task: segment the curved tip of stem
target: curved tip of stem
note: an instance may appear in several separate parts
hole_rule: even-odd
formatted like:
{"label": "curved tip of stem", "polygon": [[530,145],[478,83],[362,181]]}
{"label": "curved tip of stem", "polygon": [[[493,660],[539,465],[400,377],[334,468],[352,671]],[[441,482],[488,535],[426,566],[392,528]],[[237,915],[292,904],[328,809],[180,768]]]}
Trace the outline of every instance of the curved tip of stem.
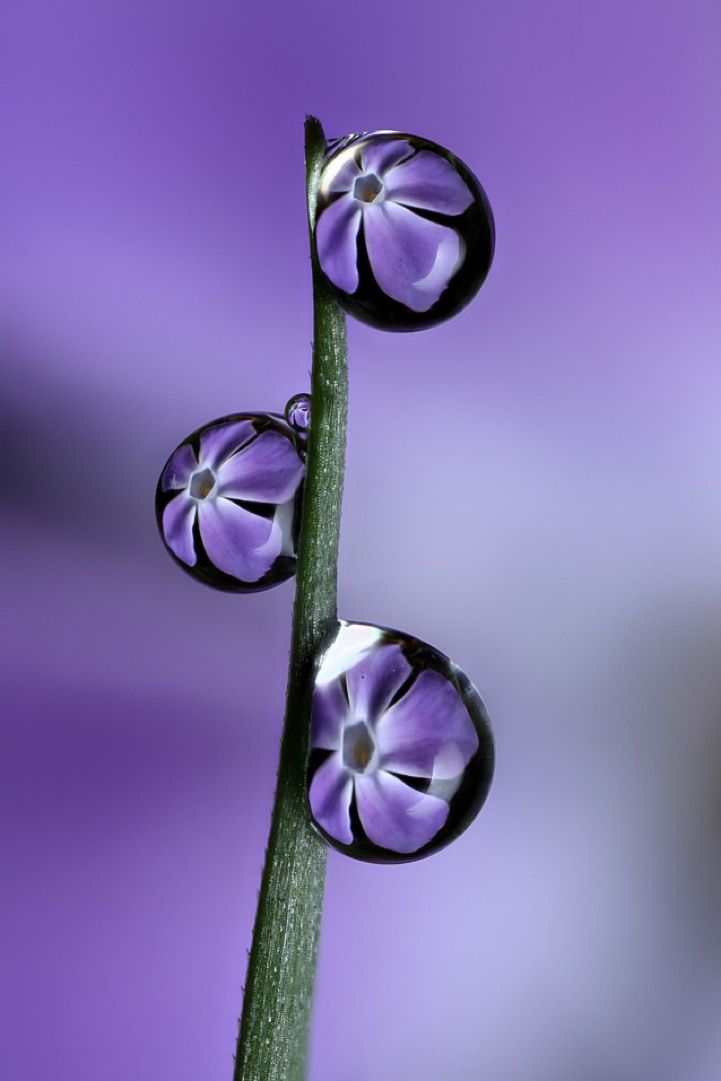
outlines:
{"label": "curved tip of stem", "polygon": [[320,120],[312,114],[307,114],[305,120],[305,146],[306,178],[308,214],[310,229],[312,234],[315,222],[315,203],[320,181],[321,170],[327,147],[326,137]]}

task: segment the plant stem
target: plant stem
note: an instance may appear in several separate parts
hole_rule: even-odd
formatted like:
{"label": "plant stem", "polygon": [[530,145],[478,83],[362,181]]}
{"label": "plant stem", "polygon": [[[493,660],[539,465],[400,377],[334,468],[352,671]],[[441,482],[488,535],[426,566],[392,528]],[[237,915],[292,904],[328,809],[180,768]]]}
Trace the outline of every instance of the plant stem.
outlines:
{"label": "plant stem", "polygon": [[[326,847],[310,827],[306,799],[306,773],[309,739],[312,665],[325,638],[337,623],[337,565],[345,451],[347,402],[347,350],[344,318],[320,273],[312,253],[314,312],[311,424],[308,443],[286,707],[275,798],[250,954],[233,1081],[301,1081],[304,1077],[325,880]],[[305,118],[306,177],[311,246],[316,196],[326,143],[321,124],[315,117]]]}

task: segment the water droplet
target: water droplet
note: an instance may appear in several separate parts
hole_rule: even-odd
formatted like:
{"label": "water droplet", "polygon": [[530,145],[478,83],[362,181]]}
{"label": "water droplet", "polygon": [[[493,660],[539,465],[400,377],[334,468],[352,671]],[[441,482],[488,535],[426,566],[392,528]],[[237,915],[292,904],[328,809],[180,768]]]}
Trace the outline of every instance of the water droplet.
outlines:
{"label": "water droplet", "polygon": [[324,163],[317,199],[315,233],[317,259],[341,306],[357,318],[381,329],[407,331],[433,326],[459,313],[476,294],[487,276],[493,257],[495,234],[492,210],[480,182],[463,162],[440,145],[411,134],[377,130],[335,141]]}
{"label": "water droplet", "polygon": [[299,439],[278,416],[265,413],[240,413],[213,420],[190,435],[173,451],[162,472],[156,489],[156,515],[161,536],[168,552],[185,571],[198,580],[217,589],[234,592],[253,592],[267,589],[291,577],[295,571],[303,483],[305,467]]}
{"label": "water droplet", "polygon": [[375,862],[405,862],[425,857],[447,845],[469,825],[485,801],[493,775],[494,751],[488,717],[480,696],[465,674],[442,653],[408,634],[380,627],[342,621],[319,657],[315,669],[308,781],[309,808],[314,827],[331,846],[354,858]]}
{"label": "water droplet", "polygon": [[302,435],[307,434],[311,420],[311,404],[312,400],[310,394],[301,392],[293,396],[286,405],[285,410],[285,416],[288,423],[295,431]]}

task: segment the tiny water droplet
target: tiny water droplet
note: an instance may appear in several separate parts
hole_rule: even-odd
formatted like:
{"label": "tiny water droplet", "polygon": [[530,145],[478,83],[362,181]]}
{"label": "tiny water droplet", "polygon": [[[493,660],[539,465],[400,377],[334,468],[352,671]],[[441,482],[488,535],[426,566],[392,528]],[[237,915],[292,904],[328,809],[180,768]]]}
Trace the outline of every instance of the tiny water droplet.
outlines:
{"label": "tiny water droplet", "polygon": [[306,435],[310,426],[311,418],[311,404],[312,400],[310,394],[301,392],[293,396],[286,405],[285,410],[285,416],[288,423],[295,431],[302,435]]}

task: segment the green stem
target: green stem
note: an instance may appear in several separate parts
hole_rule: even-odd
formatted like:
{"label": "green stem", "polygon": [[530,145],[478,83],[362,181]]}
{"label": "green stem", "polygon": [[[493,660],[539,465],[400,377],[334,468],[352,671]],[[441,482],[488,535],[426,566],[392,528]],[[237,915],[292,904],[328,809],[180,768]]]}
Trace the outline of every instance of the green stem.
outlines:
{"label": "green stem", "polygon": [[[337,564],[345,451],[347,400],[347,354],[345,321],[312,257],[314,309],[312,384],[312,417],[308,445],[285,719],[281,746],[274,806],[250,954],[233,1081],[301,1081],[304,1076],[322,910],[327,848],[310,827],[306,798],[306,770],[309,744],[311,675],[313,662],[327,634],[335,627],[337,619]],[[307,117],[305,131],[308,213],[312,237],[315,201],[326,144],[322,126],[315,117]]]}

